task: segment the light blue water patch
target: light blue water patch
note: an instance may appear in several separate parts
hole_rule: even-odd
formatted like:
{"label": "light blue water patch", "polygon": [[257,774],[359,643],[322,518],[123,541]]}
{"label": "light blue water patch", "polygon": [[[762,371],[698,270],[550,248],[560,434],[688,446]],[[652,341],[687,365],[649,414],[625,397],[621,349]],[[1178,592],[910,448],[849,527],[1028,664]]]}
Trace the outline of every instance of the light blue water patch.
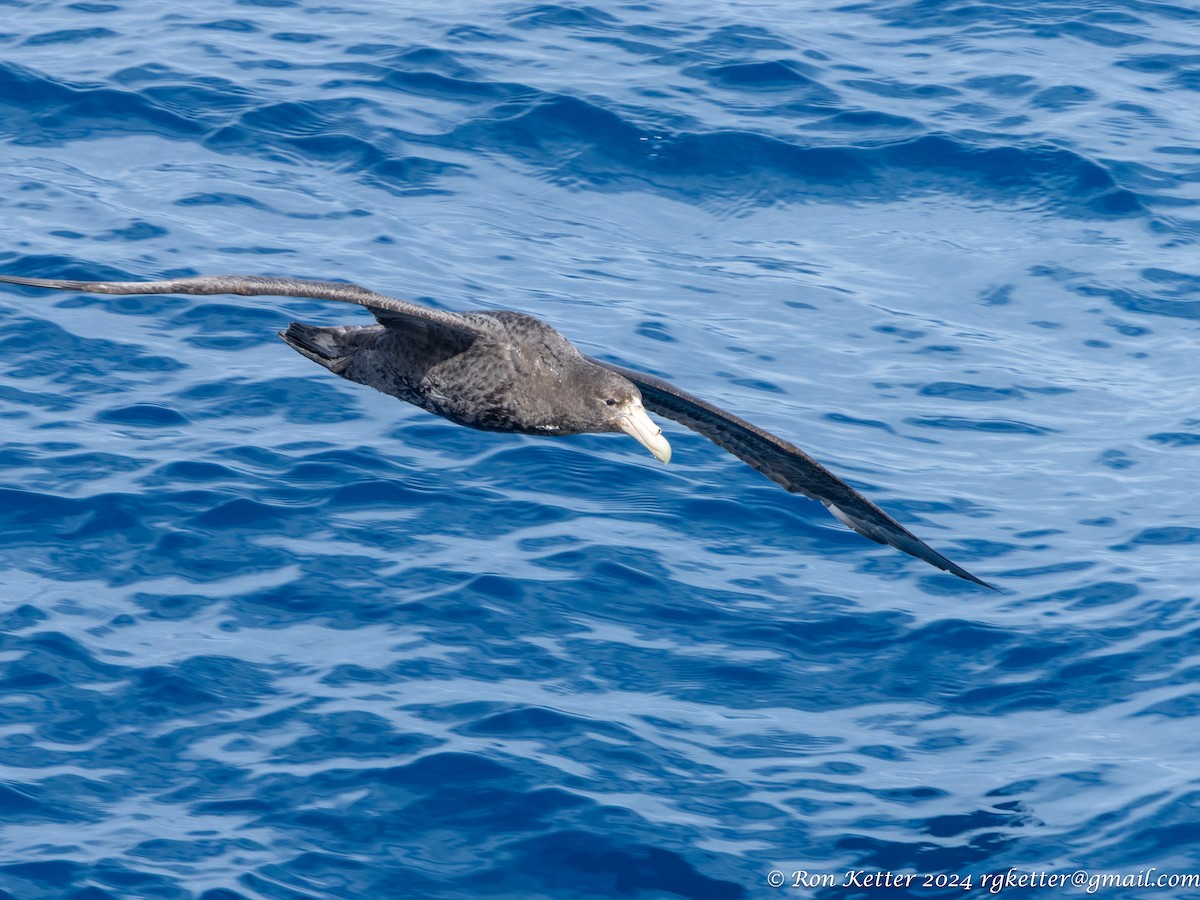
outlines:
{"label": "light blue water patch", "polygon": [[[518,309],[547,319],[591,354],[662,375],[805,448],[948,556],[1002,588],[994,596],[845,530],[819,504],[786,493],[701,437],[667,424],[676,455],[665,469],[625,436],[536,439],[469,431],[328,375],[276,340],[288,322],[366,324],[365,311],[300,298],[83,296],[6,287],[0,294],[0,733],[0,896],[19,898],[582,897],[877,897],[882,889],[854,886],[773,889],[769,878],[867,871],[945,876],[886,890],[893,897],[966,897],[997,872],[1112,875],[1105,898],[1200,896],[1177,878],[1196,873],[1197,549],[1197,77],[1200,13],[1180,4],[994,6],[897,2],[797,8],[789,4],[629,5],[229,3],[191,7],[9,4],[0,36],[0,272],[100,280],[234,272],[342,279],[446,309]],[[1012,884],[1006,897],[1048,896],[1048,889]]]}

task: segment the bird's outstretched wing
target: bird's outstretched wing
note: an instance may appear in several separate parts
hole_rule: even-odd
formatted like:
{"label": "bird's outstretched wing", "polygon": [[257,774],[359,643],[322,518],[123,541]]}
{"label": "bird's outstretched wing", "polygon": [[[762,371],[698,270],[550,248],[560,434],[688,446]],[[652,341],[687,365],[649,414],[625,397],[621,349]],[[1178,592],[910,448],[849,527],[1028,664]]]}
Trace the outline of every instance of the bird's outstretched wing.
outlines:
{"label": "bird's outstretched wing", "polygon": [[603,361],[592,359],[598,364],[618,373],[634,383],[641,391],[644,405],[648,410],[673,419],[714,442],[790,492],[801,493],[824,504],[834,516],[858,533],[879,543],[889,545],[966,580],[996,590],[993,586],[973,575],[931,548],[865,497],[794,445],[714,405],[680,389],[666,380]]}
{"label": "bird's outstretched wing", "polygon": [[483,317],[438,310],[371,291],[353,284],[304,279],[241,275],[213,275],[140,282],[114,282],[47,279],[0,275],[0,282],[76,292],[121,295],[144,294],[180,294],[203,295],[230,294],[248,296],[283,296],[330,300],[361,305],[370,310],[381,324],[412,324],[418,322],[435,325],[473,335],[487,331],[487,320]]}

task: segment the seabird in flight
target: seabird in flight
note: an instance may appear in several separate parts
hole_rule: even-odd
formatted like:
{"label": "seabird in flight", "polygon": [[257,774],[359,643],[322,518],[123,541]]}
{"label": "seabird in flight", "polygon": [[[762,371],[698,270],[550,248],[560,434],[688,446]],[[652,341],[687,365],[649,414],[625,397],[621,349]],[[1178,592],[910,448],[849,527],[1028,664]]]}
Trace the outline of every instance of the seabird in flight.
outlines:
{"label": "seabird in flight", "polygon": [[513,311],[448,312],[384,295],[351,284],[277,277],[228,275],[191,277],[145,282],[98,282],[0,276],[0,282],[59,290],[119,295],[160,294],[283,296],[330,300],[364,305],[375,317],[376,325],[319,327],[294,322],[278,335],[293,349],[343,378],[364,384],[455,422],[481,430],[538,435],[626,432],[663,462],[670,460],[671,446],[646,411],[666,416],[703,435],[790,492],[800,493],[823,503],[837,519],[867,538],[893,547],[975,584],[992,587],[936,551],[796,446],[660,378],[586,356],[556,330],[533,316]]}

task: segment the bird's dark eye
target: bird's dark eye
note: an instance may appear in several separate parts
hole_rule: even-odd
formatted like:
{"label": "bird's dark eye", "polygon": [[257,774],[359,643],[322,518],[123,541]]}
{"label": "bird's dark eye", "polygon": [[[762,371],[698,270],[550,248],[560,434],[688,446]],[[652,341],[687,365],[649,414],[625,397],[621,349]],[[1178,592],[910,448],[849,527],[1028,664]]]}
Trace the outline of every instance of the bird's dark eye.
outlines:
{"label": "bird's dark eye", "polygon": [[605,404],[609,406],[613,406],[617,404],[617,400],[611,397],[605,399]]}

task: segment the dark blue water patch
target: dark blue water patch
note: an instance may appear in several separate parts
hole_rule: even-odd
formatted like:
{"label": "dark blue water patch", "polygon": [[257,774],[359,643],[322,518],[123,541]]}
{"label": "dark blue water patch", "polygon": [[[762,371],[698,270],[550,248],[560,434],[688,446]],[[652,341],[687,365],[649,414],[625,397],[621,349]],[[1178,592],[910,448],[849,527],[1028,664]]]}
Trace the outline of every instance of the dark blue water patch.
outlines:
{"label": "dark blue water patch", "polygon": [[[473,44],[480,43],[513,43],[521,40],[516,36],[498,29],[485,27],[474,24],[462,24],[447,29],[445,33],[447,41],[451,43]],[[376,45],[366,45],[369,48]]]}
{"label": "dark blue water patch", "polygon": [[332,757],[360,760],[393,760],[413,757],[437,747],[442,743],[439,739],[423,734],[396,732],[391,724],[382,717],[362,711],[348,711],[326,714],[317,714],[307,717],[308,733],[274,753],[274,760],[290,765],[325,762]]}
{"label": "dark blue water patch", "polygon": [[1112,549],[1119,550],[1128,550],[1139,545],[1161,546],[1200,543],[1200,528],[1185,526],[1164,526],[1144,529],[1134,536],[1128,544],[1117,545]]}
{"label": "dark blue water patch", "polygon": [[[766,117],[787,117],[802,120],[820,120],[829,128],[828,116],[840,117],[848,112],[837,91],[821,83],[812,67],[792,60],[779,60],[771,62],[716,63],[706,60],[683,70],[684,74],[703,82],[714,102],[739,114]],[[870,122],[864,118],[848,124],[860,131],[866,127],[894,126],[895,122],[878,119]]]}
{"label": "dark blue water patch", "polygon": [[1011,419],[985,419],[945,416],[935,417],[912,417],[904,419],[905,423],[916,427],[976,431],[998,434],[1033,435],[1056,434],[1056,429]]}
{"label": "dark blue water patch", "polygon": [[370,184],[400,196],[417,196],[448,192],[440,183],[445,177],[464,174],[468,171],[464,165],[422,156],[397,156],[393,141],[382,135],[359,135],[363,129],[352,122],[340,122],[336,134],[324,133],[295,136],[275,136],[270,128],[257,127],[244,116],[237,121],[206,136],[205,144],[216,152],[260,156],[272,162],[288,164],[299,162],[336,172],[351,172]]}
{"label": "dark blue water patch", "polygon": [[131,602],[145,611],[147,618],[158,620],[185,621],[217,601],[211,597],[195,594],[182,594],[174,593],[163,595],[144,593],[135,593],[130,598]]}
{"label": "dark blue water patch", "polygon": [[918,395],[972,402],[992,402],[1022,399],[1024,395],[1020,388],[999,388],[980,385],[949,382],[938,382],[922,386]]}
{"label": "dark blue water patch", "polygon": [[[1180,848],[1189,846],[1194,834],[1194,819],[1190,819],[1187,812],[1200,798],[1196,790],[1186,790],[1173,797],[1153,796],[1156,806],[1155,814],[1151,817],[1139,816],[1118,853],[1118,865],[1136,865],[1133,861],[1139,858],[1163,858]],[[1122,808],[1132,817],[1137,813],[1136,808]]]}
{"label": "dark blue water patch", "polygon": [[186,119],[199,118],[211,125],[224,121],[224,116],[242,109],[253,102],[251,93],[244,87],[231,80],[175,69],[159,61],[152,61],[119,70],[110,75],[111,80],[152,101],[158,106],[171,111]]}
{"label": "dark blue water patch", "polygon": [[128,406],[114,407],[99,411],[96,416],[97,421],[109,424],[147,428],[181,427],[188,423],[188,418],[175,409],[155,404],[141,403]]}
{"label": "dark blue water patch", "polygon": [[243,478],[242,474],[228,467],[213,462],[180,460],[167,463],[156,470],[153,476],[143,479],[142,483],[148,486],[159,486],[184,483],[203,484],[224,484],[241,482]]}
{"label": "dark blue water patch", "polygon": [[278,301],[272,298],[258,298],[250,303],[202,302],[183,309],[169,320],[170,327],[186,332],[180,339],[186,343],[204,349],[230,350],[270,343],[279,329],[285,325],[288,315],[277,307]]}
{"label": "dark blue water patch", "polygon": [[641,336],[663,343],[676,343],[677,339],[670,334],[670,326],[661,322],[651,321],[642,323],[638,326],[637,333]]}
{"label": "dark blue water patch", "polygon": [[[300,623],[318,624],[335,629],[350,629],[377,622],[408,618],[410,613],[401,608],[411,596],[406,578],[394,574],[395,566],[393,562],[363,555],[329,554],[319,558],[298,560],[284,553],[268,555],[262,564],[265,571],[275,572],[289,565],[300,571],[297,576],[280,585],[239,594],[229,610],[233,626],[277,629]],[[454,614],[454,607],[448,603],[438,614]],[[246,546],[241,552],[255,551],[261,557],[262,550]]]}
{"label": "dark blue water patch", "polygon": [[734,377],[729,373],[725,372],[713,373],[718,377],[726,378],[730,384],[747,388],[751,390],[766,393],[785,394],[784,390],[774,383],[761,379],[744,378]]}
{"label": "dark blue water patch", "polygon": [[0,338],[0,351],[8,362],[8,376],[16,379],[51,380],[44,390],[25,391],[9,389],[9,400],[18,406],[30,405],[60,412],[73,409],[87,397],[118,393],[125,388],[166,372],[178,371],[182,365],[168,358],[149,353],[140,345],[77,335],[53,322],[40,319],[18,319],[8,335]]}
{"label": "dark blue water patch", "polygon": [[577,180],[596,185],[615,183],[629,168],[639,168],[646,149],[645,135],[639,128],[616,113],[573,96],[539,93],[529,98],[515,98],[496,107],[492,118],[475,120],[458,126],[442,140],[458,148],[474,147],[502,153],[544,170],[552,177]]}
{"label": "dark blue water patch", "polygon": [[[287,564],[288,554],[281,550],[263,546],[243,534],[231,531],[205,532],[192,528],[184,529],[168,528],[155,529],[153,543],[134,553],[125,552],[116,558],[119,563],[124,563],[117,572],[113,572],[113,558],[109,558],[109,565],[101,569],[115,585],[132,584],[173,573],[197,584],[219,582],[239,575],[272,572]],[[310,530],[296,523],[300,516],[276,517],[260,525],[260,531]],[[85,570],[92,568],[79,558],[77,564]]]}
{"label": "dark blue water patch", "polygon": [[53,530],[48,521],[57,520],[67,523],[68,528],[76,526],[90,513],[83,502],[34,491],[2,489],[0,493],[0,532],[9,543],[19,541],[23,533],[36,542]]}
{"label": "dark blue water patch", "polygon": [[202,124],[163,108],[141,94],[104,86],[69,84],[12,64],[0,64],[0,110],[4,111],[2,133],[18,146],[51,147],[87,138],[98,131],[118,132],[126,135],[149,134],[175,139],[199,139],[205,130]]}
{"label": "dark blue water patch", "polygon": [[114,241],[129,242],[152,239],[165,236],[169,233],[163,228],[144,221],[135,219],[131,221],[129,225],[120,228],[110,229],[94,236],[94,240],[101,242]]}
{"label": "dark blue water patch", "polygon": [[841,82],[844,86],[891,100],[919,100],[942,99],[959,96],[960,92],[954,88],[942,85],[898,82],[892,79],[847,79]]}
{"label": "dark blue water patch", "polygon": [[699,39],[694,42],[694,49],[714,58],[741,58],[754,51],[795,51],[795,47],[785,39],[766,28],[740,21],[736,22],[716,24]]}
{"label": "dark blue water patch", "polygon": [[593,30],[610,31],[619,24],[620,20],[611,14],[593,6],[575,6],[547,3],[521,7],[505,14],[505,20],[509,26],[523,30],[568,29],[572,32]]}
{"label": "dark blue water patch", "polygon": [[[363,415],[351,404],[346,402],[346,390],[321,378],[280,377],[267,380],[229,379],[203,382],[199,381],[172,396],[172,403],[196,421],[214,418],[257,418],[278,416],[293,425],[324,425],[358,419]],[[282,345],[279,352],[289,352]]]}
{"label": "dark blue water patch", "polygon": [[313,44],[325,42],[330,40],[329,36],[321,34],[294,32],[276,32],[270,35],[271,39],[283,42],[301,44]]}
{"label": "dark blue water patch", "polygon": [[0,633],[9,634],[14,634],[44,622],[47,617],[46,613],[32,604],[23,603],[0,613]]}
{"label": "dark blue water patch", "polygon": [[878,136],[892,140],[915,137],[924,130],[922,123],[917,119],[882,110],[870,110],[849,109],[838,111],[827,110],[828,115],[823,119],[823,124],[836,133],[844,135],[852,141],[864,140],[872,136]]}
{"label": "dark blue water patch", "polygon": [[971,90],[981,90],[999,97],[1012,98],[1025,96],[1037,91],[1037,81],[1029,75],[1011,74],[1002,75],[985,75],[973,76],[962,82],[962,86]]}
{"label": "dark blue water patch", "polygon": [[[0,869],[9,884],[19,884],[22,893],[18,895],[5,893],[6,897],[21,898],[46,898],[52,896],[66,896],[65,891],[84,882],[88,868],[82,864],[64,859],[5,864]],[[91,893],[96,900],[113,896],[100,891]],[[48,891],[57,892],[51,895]]]}
{"label": "dark blue water patch", "polygon": [[117,33],[109,29],[101,27],[94,28],[66,29],[32,35],[24,40],[26,44],[32,46],[39,46],[60,43],[80,43],[95,39],[105,39],[118,37]]}
{"label": "dark blue water patch", "polygon": [[1143,691],[1170,686],[1190,684],[1190,675],[1181,673],[1180,665],[1190,657],[1196,636],[1195,631],[1185,635],[1165,637],[1154,641],[1153,653],[1108,653],[1097,655],[1099,649],[1121,634],[1131,634],[1134,629],[1117,627],[1106,631],[1077,632],[1066,640],[1057,642],[1041,641],[1040,653],[1047,661],[1039,678],[1017,685],[983,685],[963,691],[954,699],[970,710],[983,703],[993,714],[1012,709],[1058,708],[1073,712],[1085,711],[1122,698],[1128,701]]}
{"label": "dark blue water patch", "polygon": [[343,511],[379,509],[405,509],[414,507],[430,499],[429,493],[398,483],[393,480],[369,479],[339,486],[329,499],[330,512]]}
{"label": "dark blue water patch", "polygon": [[1072,85],[1062,85],[1040,91],[1029,101],[1034,105],[1055,112],[1068,110],[1080,104],[1094,101],[1097,97],[1096,93],[1090,89],[1085,87]]}
{"label": "dark blue water patch", "polygon": [[521,738],[559,755],[565,754],[578,763],[588,767],[595,777],[605,781],[618,790],[636,790],[636,781],[648,775],[664,775],[669,768],[692,768],[687,759],[678,753],[664,754],[662,749],[636,737],[629,729],[596,720],[565,716],[552,710],[526,707],[501,711],[489,716],[487,709],[455,710],[463,722],[453,730],[459,733],[502,738]]}
{"label": "dark blue water patch", "polygon": [[1067,643],[1056,643],[1049,641],[1038,641],[1034,640],[1027,644],[1011,648],[998,659],[997,668],[1019,672],[1041,669],[1070,652],[1072,647]]}
{"label": "dark blue water patch", "polygon": [[890,433],[896,433],[894,428],[887,422],[880,420],[873,420],[863,419],[839,413],[831,413],[823,416],[825,420],[840,424],[844,424],[875,429]]}
{"label": "dark blue water patch", "polygon": [[[499,490],[482,489],[459,483],[448,482],[439,489],[384,488],[373,501],[362,489],[335,492],[327,511],[375,509],[395,517],[395,525],[382,523],[355,533],[355,539],[368,545],[393,552],[411,548],[416,536],[427,534],[457,535],[482,540],[499,538],[526,527],[547,526],[574,518],[574,512],[559,505],[550,505],[531,499],[509,499]],[[486,516],[476,514],[480,510],[488,510]]]}
{"label": "dark blue water patch", "polygon": [[223,19],[200,23],[196,27],[213,30],[224,31],[230,31],[240,33],[259,33],[261,30],[255,23],[242,19]]}
{"label": "dark blue water patch", "polygon": [[1139,716],[1160,716],[1170,719],[1193,719],[1200,715],[1200,693],[1171,698],[1151,704],[1136,714]]}
{"label": "dark blue water patch", "polygon": [[920,171],[940,171],[951,177],[959,173],[978,185],[965,187],[967,191],[992,188],[1002,195],[1017,196],[1048,194],[1058,199],[1053,204],[1061,214],[1071,215],[1119,216],[1144,213],[1144,206],[1137,196],[1117,185],[1111,173],[1098,163],[1064,148],[1047,145],[1022,147],[1014,146],[973,147],[943,136],[928,136],[883,150],[890,161]]}
{"label": "dark blue water patch", "polygon": [[1072,588],[1052,593],[1040,599],[1044,602],[1058,603],[1072,609],[1087,609],[1095,607],[1123,603],[1137,596],[1140,592],[1136,586],[1128,583],[1109,581],[1100,581],[1081,588]]}
{"label": "dark blue water patch", "polygon": [[139,669],[128,688],[127,698],[138,706],[142,715],[150,719],[161,718],[168,721],[182,713],[193,716],[205,711],[224,709],[252,709],[262,698],[273,693],[272,677],[267,671],[241,660],[225,657],[192,657],[165,667],[148,667]]}
{"label": "dark blue water patch", "polygon": [[1200,55],[1156,54],[1142,57],[1134,57],[1118,63],[1136,71],[1152,74],[1172,73],[1167,82],[1170,87],[1193,92],[1200,91]]}
{"label": "dark blue water patch", "polygon": [[1191,320],[1200,320],[1200,300],[1182,300],[1157,293],[1143,293],[1123,288],[1092,285],[1081,285],[1073,288],[1078,294],[1088,297],[1104,297],[1119,309],[1130,312]]}
{"label": "dark blue water patch", "polygon": [[1178,432],[1161,432],[1148,435],[1147,439],[1156,443],[1167,446],[1179,448],[1187,448],[1200,446],[1200,432],[1182,431]]}
{"label": "dark blue water patch", "polygon": [[[1089,217],[1140,215],[1145,212],[1141,199],[1118,185],[1104,167],[1063,147],[974,147],[947,136],[927,136],[877,147],[803,146],[753,132],[680,133],[664,139],[649,136],[617,114],[571,96],[549,96],[528,104],[508,104],[515,109],[500,120],[461,126],[450,139],[458,146],[491,146],[546,171],[550,178],[610,189],[632,188],[634,174],[641,189],[648,177],[657,188],[687,202],[712,193],[745,197],[752,180],[756,195],[790,203],[835,194],[840,201],[879,202],[930,190],[929,171],[939,172],[938,190],[952,188],[969,196],[1017,200],[1031,197],[1063,214]],[[694,190],[701,179],[704,192]]]}
{"label": "dark blue water patch", "polygon": [[385,90],[463,103],[496,102],[533,94],[532,88],[516,83],[484,79],[473,69],[463,63],[459,57],[448,53],[395,53],[392,47],[357,47],[348,52],[368,54],[374,58],[370,62],[336,63],[330,67],[332,71],[358,77],[337,79],[327,83],[327,87],[342,89],[350,87]]}
{"label": "dark blue water patch", "polygon": [[1200,319],[1200,300],[1194,298],[1200,291],[1200,278],[1181,272],[1164,269],[1146,269],[1141,272],[1147,287],[1141,290],[1085,282],[1083,274],[1047,269],[1040,269],[1033,274],[1046,275],[1069,283],[1070,289],[1082,296],[1102,296],[1119,310],[1185,319]]}
{"label": "dark blue water patch", "polygon": [[[63,872],[54,874],[53,878],[62,879],[69,873],[77,884],[87,885],[68,894],[60,893],[53,896],[77,898],[81,900],[118,900],[123,897],[138,896],[161,898],[165,900],[190,900],[189,895],[176,881],[174,877],[139,869],[116,860],[105,860],[89,865],[65,861],[52,861],[48,866],[63,865]],[[39,888],[51,881],[39,878],[30,882]],[[111,892],[99,886],[111,887]],[[19,870],[24,876],[28,870]],[[43,870],[38,872],[39,876],[45,874]]]}
{"label": "dark blue water patch", "polygon": [[[901,342],[915,341],[923,338],[927,335],[925,331],[908,328],[903,328],[893,325],[881,325],[872,327],[872,331],[882,334],[898,336]],[[887,385],[881,385],[881,387],[887,387]]]}
{"label": "dark blue water patch", "polygon": [[44,565],[63,572],[63,579],[99,578],[112,584],[127,584],[171,572],[198,582],[217,581],[242,573],[268,571],[280,567],[287,553],[255,544],[255,535],[260,532],[298,536],[311,534],[323,524],[318,501],[310,499],[307,505],[281,505],[241,498],[214,491],[187,491],[101,494],[82,498],[65,498],[39,492],[10,490],[0,493],[0,531],[9,547],[24,546],[36,548],[27,561],[42,560]]}
{"label": "dark blue water patch", "polygon": [[1167,53],[1157,53],[1153,54],[1134,54],[1128,55],[1115,63],[1117,66],[1141,73],[1154,74],[1176,73],[1193,71],[1200,63],[1200,54],[1194,53],[1181,54]]}
{"label": "dark blue water patch", "polygon": [[1161,289],[1165,296],[1179,297],[1200,294],[1200,275],[1160,268],[1143,268],[1140,274],[1147,281],[1153,284],[1164,286]]}
{"label": "dark blue water patch", "polygon": [[[0,96],[21,98],[21,105],[5,119],[14,123],[14,140],[41,146],[82,139],[95,132],[134,134],[154,133],[170,138],[201,141],[219,152],[243,151],[281,161],[297,158],[322,167],[366,173],[375,184],[388,186],[399,193],[431,191],[441,176],[465,171],[461,165],[418,157],[398,158],[352,122],[362,101],[324,100],[320,114],[317,103],[264,104],[244,89],[224,81],[188,78],[160,66],[136,67],[123,71],[119,80],[136,90],[123,91],[105,87],[65,85],[16,67],[0,65]],[[326,136],[337,123],[338,136]],[[157,229],[153,224],[143,223],[144,228]]]}
{"label": "dark blue water patch", "polygon": [[261,528],[274,530],[283,511],[280,507],[246,498],[234,498],[202,512],[193,520],[196,526],[203,528],[250,530]]}
{"label": "dark blue water patch", "polygon": [[[467,473],[457,473],[444,479],[443,489],[463,496],[467,507],[486,502],[507,506],[522,524],[537,524],[541,514],[545,523],[561,521],[568,510],[532,501],[522,504],[493,495],[489,492],[519,491],[542,492],[552,485],[559,496],[592,500],[607,499],[613,510],[624,508],[626,497],[639,495],[652,489],[650,485],[665,473],[651,468],[645,461],[653,462],[641,447],[624,436],[585,436],[542,440],[522,439],[515,441],[505,436],[482,435],[474,440],[491,449],[485,460],[473,463],[474,470],[484,474],[484,481],[466,486]],[[455,426],[445,425],[443,429],[450,438]],[[491,528],[483,522],[476,522],[480,527]]]}
{"label": "dark blue water patch", "polygon": [[317,101],[313,102],[285,101],[245,110],[239,118],[239,125],[248,131],[270,133],[279,138],[310,137],[323,135],[342,117],[352,115],[365,105],[362,101],[345,100],[341,101]]}
{"label": "dark blue water patch", "polygon": [[1100,454],[1099,461],[1100,464],[1115,471],[1119,471],[1130,468],[1137,465],[1137,460],[1132,459],[1128,454],[1121,450],[1109,449]]}
{"label": "dark blue water patch", "polygon": [[[352,848],[374,846],[402,833],[407,841],[443,831],[473,832],[486,823],[493,844],[498,841],[508,862],[497,865],[494,850],[485,857],[460,851],[452,867],[442,866],[443,877],[451,877],[444,896],[463,895],[486,896],[495,891],[540,891],[563,886],[567,895],[591,896],[615,877],[630,883],[621,893],[635,891],[639,880],[655,878],[655,869],[664,867],[673,880],[669,892],[675,896],[740,896],[736,894],[681,893],[694,878],[706,886],[715,883],[700,876],[680,857],[643,844],[637,857],[619,854],[605,866],[597,864],[595,855],[612,845],[610,820],[622,822],[622,832],[637,824],[635,816],[598,808],[595,803],[566,790],[537,788],[536,770],[527,772],[491,762],[471,753],[439,753],[409,765],[318,777],[297,800],[296,812],[279,812],[270,818],[277,827],[315,835],[328,852],[319,866],[299,857],[275,867],[279,880],[316,887],[309,879],[319,873],[327,890],[336,875],[340,891],[367,897],[388,886],[397,887],[406,867],[393,868],[391,874],[376,875],[374,868],[345,865]],[[582,827],[588,829],[588,856],[579,859],[572,853],[544,857],[542,843]],[[306,809],[314,793],[354,790],[367,796],[346,808]],[[358,807],[389,810],[387,825],[361,815]],[[486,812],[492,808],[503,814],[504,825],[498,832]],[[546,859],[555,859],[552,876],[546,873]],[[282,782],[277,787],[294,794],[295,788]],[[432,884],[430,897],[443,895]],[[526,854],[531,843],[540,850]]]}
{"label": "dark blue water patch", "polygon": [[41,803],[28,792],[20,791],[6,785],[0,785],[0,804],[4,804],[4,808],[8,815],[19,816],[30,822],[45,821],[53,821],[45,804]]}
{"label": "dark blue water patch", "polygon": [[[19,637],[4,635],[2,642],[7,647],[21,647],[22,657],[7,664],[0,680],[6,692],[38,694],[38,704],[43,705],[50,701],[41,692],[52,686],[74,689],[73,685],[117,678],[121,671],[120,667],[99,661],[76,641],[58,632],[41,632]],[[10,745],[42,752],[39,748],[31,747],[26,738],[13,734]],[[25,713],[5,711],[1,713],[8,722],[24,717]]]}
{"label": "dark blue water patch", "polygon": [[[36,392],[22,390],[3,385],[0,389],[0,401],[14,408],[30,407],[50,412],[64,413],[69,411],[77,405],[74,399],[59,392]],[[29,367],[9,374],[15,377],[27,377],[46,374],[44,370],[39,372],[37,367]],[[13,410],[1,414],[7,417],[14,417],[28,414],[23,410],[19,411]]]}
{"label": "dark blue water patch", "polygon": [[[1021,686],[1003,686],[987,701],[971,694],[971,690],[992,691],[993,669],[1011,667],[1026,643],[1016,634],[963,621],[943,620],[915,629],[906,628],[906,616],[892,615],[890,623],[875,615],[803,616],[801,622],[765,627],[725,629],[722,638],[733,645],[767,647],[797,659],[839,660],[868,653],[878,667],[832,676],[827,684],[810,685],[806,694],[793,700],[805,708],[818,709],[851,705],[872,683],[894,701],[934,692],[956,706],[959,702],[983,714],[987,703],[1026,703]],[[1044,648],[1048,642],[1041,641],[1044,658],[1075,657],[1081,650],[1066,639],[1052,652]],[[960,666],[965,658],[981,673],[977,683],[964,687]],[[789,677],[773,689],[777,692],[798,690]],[[729,690],[732,685],[721,680],[722,690]]]}
{"label": "dark blue water patch", "polygon": [[[243,207],[260,211],[269,211],[280,215],[279,211],[256,199],[248,196],[219,192],[206,192],[187,196],[175,201],[176,205],[185,207],[194,206],[212,206]],[[297,214],[298,219],[307,217]],[[316,216],[309,216],[306,218],[313,218]]]}
{"label": "dark blue water patch", "polygon": [[1145,42],[1145,38],[1140,35],[1120,31],[1098,25],[1075,21],[1044,27],[1036,31],[1037,37],[1048,38],[1067,36],[1102,47],[1125,47]]}
{"label": "dark blue water patch", "polygon": [[1026,33],[1034,37],[1049,40],[1059,37],[1073,37],[1105,47],[1118,47],[1144,42],[1143,37],[1105,25],[1139,25],[1149,16],[1173,22],[1188,22],[1200,19],[1200,12],[1190,7],[1167,3],[1141,2],[1126,4],[1120,11],[1101,8],[1076,0],[1033,8],[980,5],[969,0],[954,0],[948,3],[912,2],[853,4],[841,8],[875,17],[892,27],[914,31],[930,30],[932,36],[925,41],[941,41],[941,29],[948,29],[953,33],[968,29],[974,35]]}
{"label": "dark blue water patch", "polygon": [[812,93],[813,98],[832,104],[837,98],[836,94],[819,83],[814,77],[819,73],[810,65],[785,59],[781,60],[739,63],[727,63],[684,69],[684,74],[701,77],[717,86],[746,91],[792,91],[801,90]]}
{"label": "dark blue water patch", "polygon": [[331,450],[331,445],[319,440],[298,442],[276,448],[269,448],[254,444],[241,444],[222,448],[214,454],[216,458],[226,461],[232,468],[259,476],[262,480],[253,482],[256,488],[261,488],[264,482],[270,484],[278,480],[295,465],[314,460],[332,460],[336,465],[344,461],[352,471],[369,473],[380,470],[397,470],[395,460],[383,454],[378,448],[339,449]]}
{"label": "dark blue water patch", "polygon": [[481,880],[491,890],[508,892],[528,890],[547,891],[556,896],[636,896],[644,892],[700,900],[738,900],[746,895],[746,889],[740,884],[705,876],[679,852],[660,848],[649,843],[634,843],[614,839],[604,832],[571,830],[556,832],[518,844],[513,849],[516,856],[513,868],[492,867]]}
{"label": "dark blue water patch", "polygon": [[262,849],[260,845],[250,839],[234,840],[214,838],[198,838],[187,841],[164,839],[154,839],[141,842],[130,850],[131,857],[161,864],[182,863],[192,863],[219,857],[232,851],[250,851]]}
{"label": "dark blue water patch", "polygon": [[214,460],[168,462],[139,480],[139,484],[149,488],[168,487],[182,483],[203,485],[293,505],[327,503],[331,509],[397,509],[421,504],[427,500],[430,483],[414,477],[401,456],[385,457],[367,448],[328,450],[322,445],[314,451],[303,449],[281,453],[247,452],[250,448],[230,447],[219,451]]}
{"label": "dark blue water patch", "polygon": [[[176,206],[185,207],[225,206],[237,209],[247,208],[301,221],[339,221],[351,218],[362,218],[372,215],[364,209],[333,210],[318,212],[311,212],[300,210],[285,210],[277,208],[250,196],[225,192],[204,192],[189,195],[174,202]],[[285,250],[261,248],[264,254],[291,252]],[[249,247],[232,248],[229,252],[249,252]]]}

